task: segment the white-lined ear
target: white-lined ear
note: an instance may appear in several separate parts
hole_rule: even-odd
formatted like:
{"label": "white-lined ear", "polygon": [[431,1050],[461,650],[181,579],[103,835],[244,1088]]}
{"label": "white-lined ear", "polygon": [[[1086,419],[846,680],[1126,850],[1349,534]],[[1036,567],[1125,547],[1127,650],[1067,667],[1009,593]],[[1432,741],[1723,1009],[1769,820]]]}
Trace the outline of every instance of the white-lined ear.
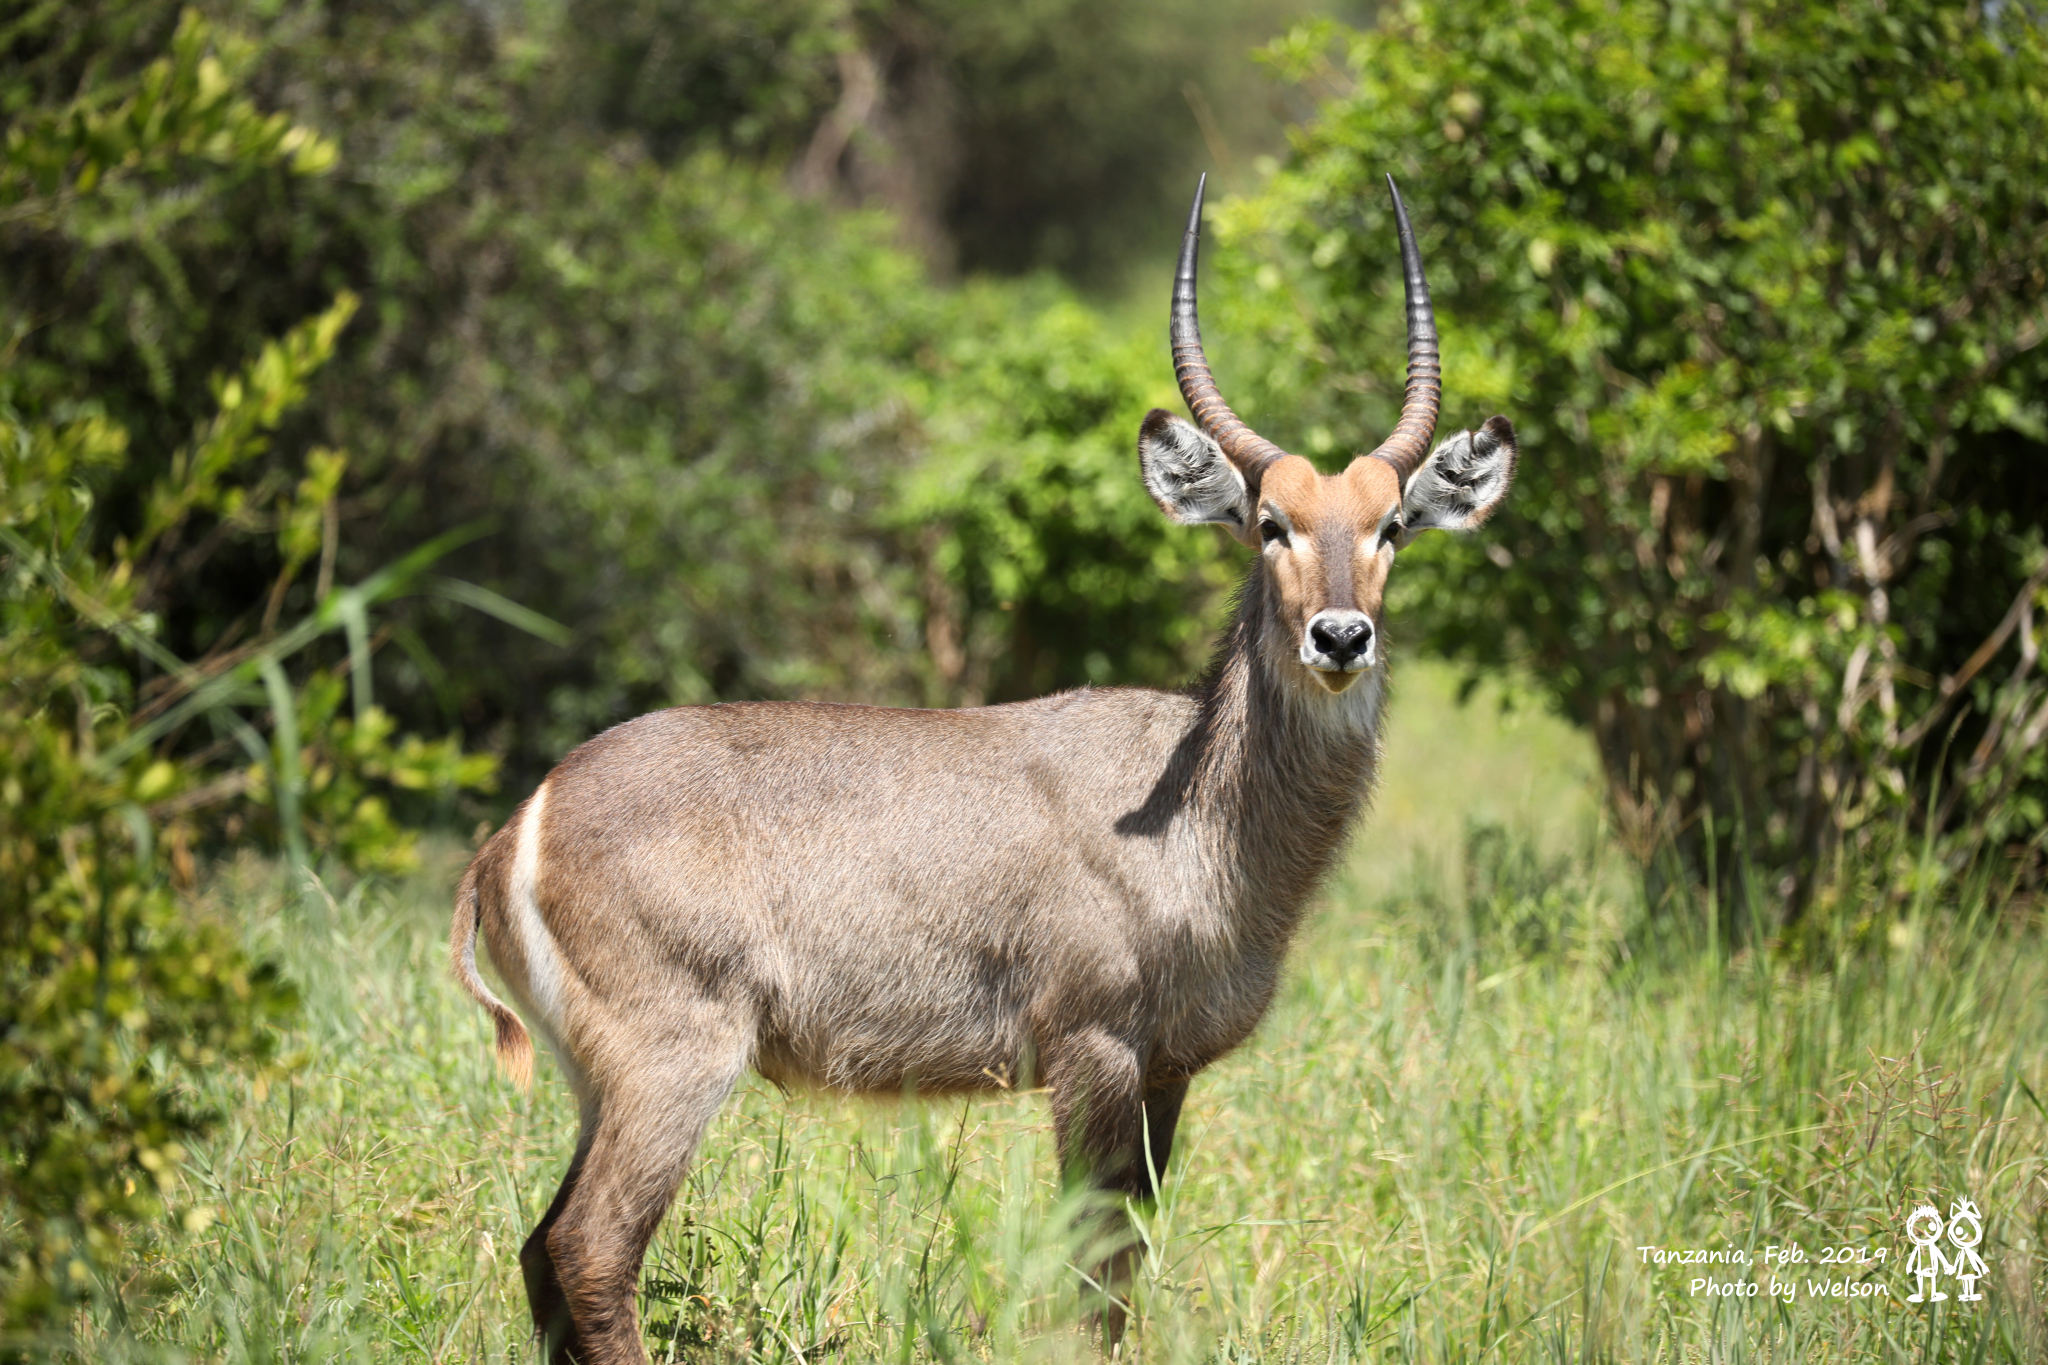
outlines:
{"label": "white-lined ear", "polygon": [[1503,501],[1511,485],[1518,453],[1512,425],[1504,416],[1495,415],[1477,431],[1463,431],[1440,444],[1408,480],[1403,493],[1404,542],[1419,531],[1430,529],[1469,531],[1484,523]]}
{"label": "white-lined ear", "polygon": [[1138,446],[1142,477],[1147,491],[1170,518],[1182,524],[1221,523],[1243,539],[1250,516],[1250,498],[1245,479],[1216,443],[1192,424],[1161,409],[1153,409],[1142,422]]}

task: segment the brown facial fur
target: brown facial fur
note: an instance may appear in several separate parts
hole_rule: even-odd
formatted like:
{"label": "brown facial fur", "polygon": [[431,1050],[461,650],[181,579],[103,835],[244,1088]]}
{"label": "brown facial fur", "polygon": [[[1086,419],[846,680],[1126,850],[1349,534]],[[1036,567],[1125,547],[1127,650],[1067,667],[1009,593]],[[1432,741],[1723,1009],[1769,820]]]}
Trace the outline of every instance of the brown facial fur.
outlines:
{"label": "brown facial fur", "polygon": [[[1259,492],[1259,514],[1251,519],[1246,540],[1261,549],[1278,596],[1270,651],[1283,655],[1287,641],[1300,641],[1316,613],[1330,609],[1360,610],[1378,626],[1393,548],[1376,537],[1388,514],[1400,506],[1400,486],[1393,469],[1381,460],[1360,457],[1339,475],[1320,475],[1306,459],[1291,455],[1266,467]],[[1364,674],[1327,671],[1308,667],[1295,657],[1292,673],[1334,695],[1348,691]],[[1260,524],[1268,508],[1278,512],[1280,522],[1292,529],[1284,541],[1266,546]]]}

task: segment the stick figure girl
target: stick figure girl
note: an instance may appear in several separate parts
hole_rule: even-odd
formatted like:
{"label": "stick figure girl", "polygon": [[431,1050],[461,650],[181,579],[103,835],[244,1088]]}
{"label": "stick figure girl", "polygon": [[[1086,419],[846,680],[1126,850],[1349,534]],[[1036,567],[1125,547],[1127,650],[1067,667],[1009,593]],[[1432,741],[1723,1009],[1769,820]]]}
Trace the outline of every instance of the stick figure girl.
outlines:
{"label": "stick figure girl", "polygon": [[1951,1268],[1962,1282],[1962,1289],[1957,1298],[1963,1301],[1979,1300],[1984,1297],[1975,1290],[1976,1280],[1988,1274],[1988,1268],[1974,1249],[1982,1238],[1981,1218],[1974,1202],[1964,1199],[1952,1203],[1951,1216],[1947,1230],[1949,1239],[1959,1251]]}
{"label": "stick figure girl", "polygon": [[1950,1297],[1936,1289],[1938,1275],[1953,1272],[1954,1268],[1941,1253],[1938,1245],[1944,1229],[1940,1214],[1934,1206],[1925,1204],[1915,1208],[1909,1216],[1905,1232],[1915,1248],[1909,1255],[1906,1268],[1919,1280],[1916,1292],[1906,1300],[1915,1304],[1930,1299],[1937,1302]]}

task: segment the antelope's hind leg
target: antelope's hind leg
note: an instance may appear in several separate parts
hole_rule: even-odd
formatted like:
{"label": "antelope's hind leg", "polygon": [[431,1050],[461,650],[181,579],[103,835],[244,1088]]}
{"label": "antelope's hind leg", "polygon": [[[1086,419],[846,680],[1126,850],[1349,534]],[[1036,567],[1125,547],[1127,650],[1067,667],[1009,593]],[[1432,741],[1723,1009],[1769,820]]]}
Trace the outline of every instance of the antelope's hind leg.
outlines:
{"label": "antelope's hind leg", "polygon": [[567,1300],[547,1244],[548,1235],[562,1214],[576,1186],[595,1130],[595,1109],[585,1105],[576,1148],[563,1180],[544,1215],[524,1242],[519,1257],[536,1335],[540,1340],[547,1365],[567,1365],[576,1358],[577,1344]]}
{"label": "antelope's hind leg", "polygon": [[[754,1038],[751,1011],[704,1001],[685,1009],[686,1019],[657,1038],[638,1037],[632,1058],[605,1078],[594,1131],[587,1133],[588,1148],[545,1227],[544,1246],[570,1320],[569,1333],[550,1365],[569,1359],[580,1365],[639,1365],[646,1360],[635,1303],[639,1274],[648,1245],[685,1174],[708,1125],[750,1059]],[[534,1302],[537,1321],[543,1305]]]}

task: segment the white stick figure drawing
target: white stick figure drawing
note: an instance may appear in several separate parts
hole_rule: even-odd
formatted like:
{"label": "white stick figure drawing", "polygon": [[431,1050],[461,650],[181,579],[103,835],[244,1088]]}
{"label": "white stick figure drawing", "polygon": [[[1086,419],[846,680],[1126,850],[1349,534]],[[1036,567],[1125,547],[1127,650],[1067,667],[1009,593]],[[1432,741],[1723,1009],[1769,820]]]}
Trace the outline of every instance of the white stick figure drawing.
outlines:
{"label": "white stick figure drawing", "polygon": [[1907,1268],[1919,1281],[1915,1293],[1908,1297],[1907,1302],[1940,1301],[1950,1297],[1945,1293],[1939,1292],[1936,1286],[1938,1275],[1953,1273],[1954,1268],[1942,1254],[1938,1245],[1944,1229],[1940,1214],[1934,1206],[1924,1204],[1915,1208],[1908,1217],[1906,1232],[1915,1249],[1908,1255]]}
{"label": "white stick figure drawing", "polygon": [[1950,1221],[1947,1228],[1948,1238],[1958,1250],[1951,1270],[1962,1282],[1962,1289],[1957,1298],[1963,1301],[1981,1300],[1983,1296],[1975,1291],[1976,1281],[1988,1273],[1986,1264],[1974,1249],[1982,1239],[1981,1219],[1977,1208],[1969,1199],[1952,1202]]}

